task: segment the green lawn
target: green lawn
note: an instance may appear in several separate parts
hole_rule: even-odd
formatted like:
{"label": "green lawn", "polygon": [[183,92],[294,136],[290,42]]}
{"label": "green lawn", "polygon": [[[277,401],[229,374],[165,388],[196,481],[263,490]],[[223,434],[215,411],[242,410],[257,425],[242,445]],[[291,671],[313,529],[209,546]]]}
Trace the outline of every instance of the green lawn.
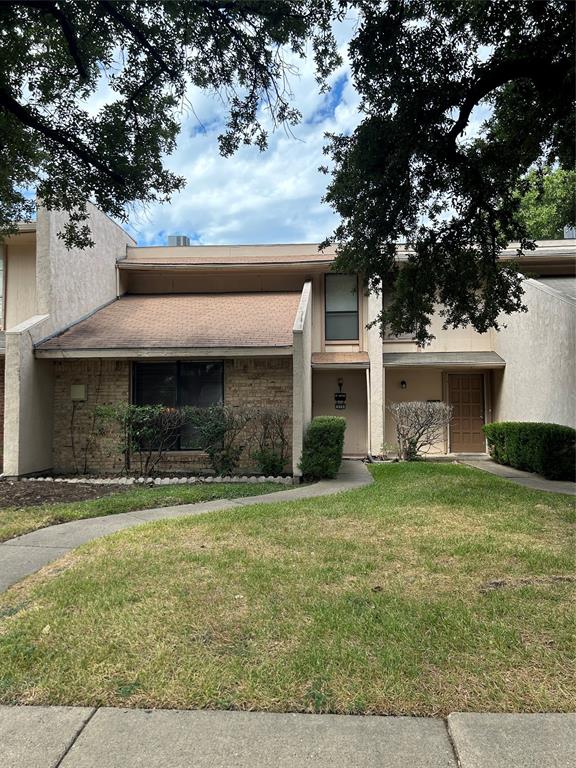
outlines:
{"label": "green lawn", "polygon": [[[567,711],[575,706],[573,582],[552,578],[574,574],[573,501],[570,497],[530,491],[466,466],[418,463],[374,467],[375,484],[362,490],[305,501],[259,506],[143,525],[86,545],[0,596],[0,700],[5,703],[195,708],[200,707],[314,712],[442,714],[455,710],[504,711]],[[488,587],[494,579],[506,579],[499,589]]]}
{"label": "green lawn", "polygon": [[0,509],[0,542],[4,541],[34,530],[52,525],[80,519],[110,515],[144,509],[208,501],[223,498],[237,498],[284,490],[285,487],[275,483],[229,484],[206,484],[163,486],[153,488],[141,487],[91,500],[46,504],[28,507],[9,507]]}

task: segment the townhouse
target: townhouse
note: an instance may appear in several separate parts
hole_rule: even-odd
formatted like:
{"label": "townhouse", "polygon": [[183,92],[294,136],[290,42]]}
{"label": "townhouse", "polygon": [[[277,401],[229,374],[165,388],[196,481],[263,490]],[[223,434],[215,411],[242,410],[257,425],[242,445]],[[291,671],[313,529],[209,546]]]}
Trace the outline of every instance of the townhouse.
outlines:
{"label": "townhouse", "polygon": [[[530,420],[575,425],[575,290],[576,240],[542,242],[535,253],[521,258],[528,311],[506,318],[503,331],[479,334],[470,329],[442,330],[440,315],[434,317],[434,342],[422,350],[409,338],[382,337],[377,327],[368,327],[390,295],[367,295],[360,276],[333,273],[334,251],[319,252],[316,244],[191,246],[181,237],[166,246],[139,247],[124,231],[95,208],[90,208],[94,250],[67,250],[58,238],[65,216],[39,208],[36,223],[23,226],[2,245],[3,292],[2,307],[4,378],[0,393],[3,410],[3,472],[10,477],[45,472],[118,472],[124,460],[94,434],[94,407],[99,404],[124,402],[206,406],[223,402],[229,406],[275,405],[290,413],[291,469],[296,477],[305,426],[315,415],[336,414],[346,417],[345,454],[353,456],[379,455],[396,437],[386,404],[400,400],[437,400],[452,403],[455,415],[442,441],[434,449],[440,453],[477,453],[486,450],[481,425],[494,420]],[[207,464],[192,435],[183,432],[161,468],[167,471],[195,471]],[[502,258],[514,258],[513,247]],[[408,255],[400,248],[400,262]]]}

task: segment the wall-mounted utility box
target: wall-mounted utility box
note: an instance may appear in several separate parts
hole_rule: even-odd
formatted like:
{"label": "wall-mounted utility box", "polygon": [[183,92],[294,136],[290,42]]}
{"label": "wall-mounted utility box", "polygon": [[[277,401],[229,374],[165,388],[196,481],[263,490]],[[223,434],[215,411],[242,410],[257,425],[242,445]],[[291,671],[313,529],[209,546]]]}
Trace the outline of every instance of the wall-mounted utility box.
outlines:
{"label": "wall-mounted utility box", "polygon": [[87,397],[87,389],[86,384],[72,384],[70,388],[70,396],[72,401],[86,401]]}

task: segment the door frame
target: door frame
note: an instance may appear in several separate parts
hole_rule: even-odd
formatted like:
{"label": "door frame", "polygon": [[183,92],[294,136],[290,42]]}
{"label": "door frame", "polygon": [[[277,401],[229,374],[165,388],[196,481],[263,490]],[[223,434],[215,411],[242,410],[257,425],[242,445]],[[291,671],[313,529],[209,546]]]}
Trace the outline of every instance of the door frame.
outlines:
{"label": "door frame", "polygon": [[[355,457],[370,455],[370,416],[372,405],[371,401],[370,382],[370,369],[357,366],[353,367],[344,365],[331,365],[324,367],[316,367],[312,369],[311,404],[311,416],[322,415],[315,413],[315,408],[316,402],[314,396],[315,388],[318,384],[318,379],[325,375],[331,374],[337,377],[342,376],[343,379],[347,374],[358,374],[360,388],[365,398],[365,411],[360,421],[363,422],[363,433],[362,442],[364,446],[363,451],[350,453],[344,449],[344,456]],[[345,415],[335,410],[326,415],[344,416]]]}
{"label": "door frame", "polygon": [[[483,398],[482,405],[482,418],[484,426],[491,421],[491,403],[489,379],[486,371],[481,371],[467,370],[463,371],[452,369],[443,372],[443,383],[444,401],[450,406],[449,375],[478,375],[482,376],[482,394]],[[446,432],[445,444],[446,448],[446,453],[453,454],[451,442],[451,426],[449,422]],[[485,435],[484,438],[484,452],[487,452],[487,443]]]}

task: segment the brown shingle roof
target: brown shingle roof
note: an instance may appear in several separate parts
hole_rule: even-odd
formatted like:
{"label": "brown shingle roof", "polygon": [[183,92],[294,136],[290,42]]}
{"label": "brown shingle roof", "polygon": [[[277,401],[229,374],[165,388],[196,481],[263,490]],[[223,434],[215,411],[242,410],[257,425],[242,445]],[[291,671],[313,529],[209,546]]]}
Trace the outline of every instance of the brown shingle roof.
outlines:
{"label": "brown shingle roof", "polygon": [[292,329],[301,293],[280,293],[141,295],[128,295],[120,298],[57,336],[37,346],[40,350],[171,348],[267,347],[286,347],[292,345]]}

